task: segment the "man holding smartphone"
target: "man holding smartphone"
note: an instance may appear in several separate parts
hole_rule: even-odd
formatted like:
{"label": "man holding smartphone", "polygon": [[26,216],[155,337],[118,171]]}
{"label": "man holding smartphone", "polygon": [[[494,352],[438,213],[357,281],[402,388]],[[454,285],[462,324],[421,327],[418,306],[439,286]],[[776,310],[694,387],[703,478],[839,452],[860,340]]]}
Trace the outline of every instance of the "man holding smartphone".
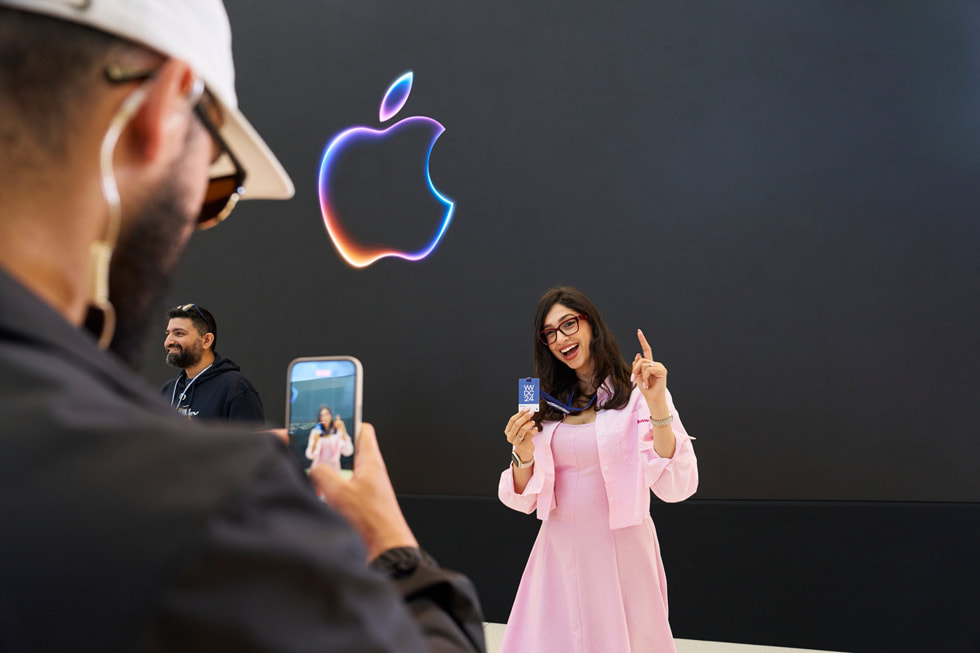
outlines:
{"label": "man holding smartphone", "polygon": [[309,476],[324,505],[274,437],[182,420],[118,358],[101,350],[113,343],[136,349],[156,309],[155,299],[194,229],[222,221],[239,198],[288,198],[294,191],[286,173],[237,108],[228,19],[220,0],[0,0],[0,321],[0,521],[0,650],[483,651],[482,618],[474,590],[466,577],[442,569],[422,553],[398,506],[370,425],[363,424],[353,477],[346,482],[324,465]]}

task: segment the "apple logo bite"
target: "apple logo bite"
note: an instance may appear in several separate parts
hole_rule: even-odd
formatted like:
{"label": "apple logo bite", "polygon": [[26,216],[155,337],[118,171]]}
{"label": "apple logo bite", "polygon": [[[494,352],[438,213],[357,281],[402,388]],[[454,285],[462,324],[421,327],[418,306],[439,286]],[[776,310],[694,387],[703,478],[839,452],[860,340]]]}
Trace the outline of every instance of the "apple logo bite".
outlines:
{"label": "apple logo bite", "polygon": [[[417,262],[429,255],[441,240],[452,218],[455,204],[436,189],[430,177],[429,162],[434,144],[445,129],[437,120],[424,116],[410,116],[384,129],[356,126],[343,130],[333,137],[324,151],[319,172],[319,198],[325,227],[340,256],[353,267],[363,268],[382,258],[395,257]],[[407,101],[413,85],[413,71],[408,71],[396,79],[389,87],[380,103],[379,122],[384,123],[396,115]],[[391,202],[413,195],[416,201],[393,210]],[[378,183],[366,191],[364,180],[369,178]],[[424,215],[425,224],[417,225],[419,213]]]}

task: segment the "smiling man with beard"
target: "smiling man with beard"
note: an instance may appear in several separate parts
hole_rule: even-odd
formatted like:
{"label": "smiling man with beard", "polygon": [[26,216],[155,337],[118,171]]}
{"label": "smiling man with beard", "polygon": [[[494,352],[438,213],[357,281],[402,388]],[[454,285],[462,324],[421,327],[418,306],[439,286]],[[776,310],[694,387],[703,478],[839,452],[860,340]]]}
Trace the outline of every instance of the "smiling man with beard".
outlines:
{"label": "smiling man with beard", "polygon": [[401,513],[371,426],[364,424],[357,440],[357,464],[349,482],[326,465],[302,475],[276,437],[226,425],[205,425],[181,419],[132,369],[147,323],[192,231],[223,221],[239,197],[283,200],[293,195],[293,183],[237,107],[229,21],[220,0],[0,0],[0,497],[0,651],[164,651],[483,651],[482,616],[471,582],[424,556]]}
{"label": "smiling man with beard", "polygon": [[165,341],[166,363],[182,370],[178,376],[168,381],[160,392],[179,413],[191,419],[264,422],[263,406],[259,394],[234,362],[217,354],[217,325],[212,313],[198,304],[185,304],[169,310]]}

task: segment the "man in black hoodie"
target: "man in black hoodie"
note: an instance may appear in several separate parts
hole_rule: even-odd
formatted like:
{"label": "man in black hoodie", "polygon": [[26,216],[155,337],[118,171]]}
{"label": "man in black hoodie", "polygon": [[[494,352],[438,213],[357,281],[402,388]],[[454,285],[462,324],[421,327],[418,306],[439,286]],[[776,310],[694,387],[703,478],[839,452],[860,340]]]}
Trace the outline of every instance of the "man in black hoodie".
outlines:
{"label": "man in black hoodie", "polygon": [[213,315],[206,309],[196,304],[185,304],[169,310],[167,315],[169,319],[164,346],[167,352],[166,360],[169,365],[179,368],[183,371],[163,386],[161,392],[180,413],[192,419],[264,422],[264,412],[259,394],[233,361],[222,357],[216,353],[217,327]]}

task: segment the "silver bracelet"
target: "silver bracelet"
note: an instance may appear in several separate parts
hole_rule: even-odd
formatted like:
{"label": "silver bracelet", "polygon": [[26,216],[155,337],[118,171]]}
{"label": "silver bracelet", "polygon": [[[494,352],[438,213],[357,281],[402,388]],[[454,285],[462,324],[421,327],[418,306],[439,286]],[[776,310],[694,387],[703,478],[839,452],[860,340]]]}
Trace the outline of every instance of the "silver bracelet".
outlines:
{"label": "silver bracelet", "polygon": [[661,419],[654,419],[651,414],[650,419],[651,425],[660,427],[661,426],[667,426],[672,424],[674,418],[673,414],[669,412],[668,417]]}

